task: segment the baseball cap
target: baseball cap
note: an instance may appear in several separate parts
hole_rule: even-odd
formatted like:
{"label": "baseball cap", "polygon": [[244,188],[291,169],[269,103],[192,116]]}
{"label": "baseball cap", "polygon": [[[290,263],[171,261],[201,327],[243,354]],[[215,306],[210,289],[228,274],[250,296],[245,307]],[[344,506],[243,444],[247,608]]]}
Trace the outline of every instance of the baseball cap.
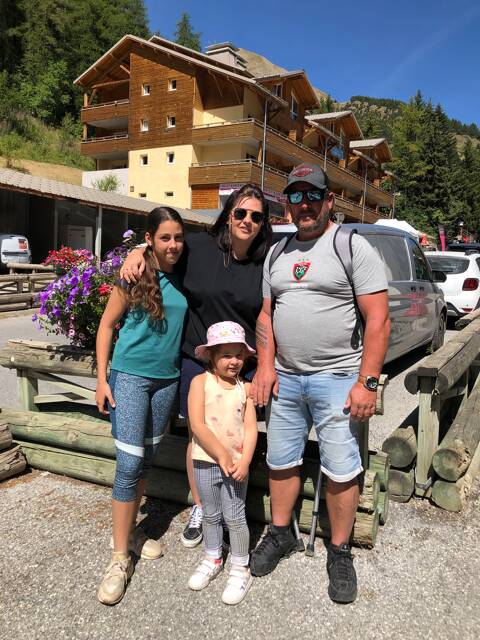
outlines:
{"label": "baseball cap", "polygon": [[291,186],[298,182],[306,182],[319,189],[329,189],[329,180],[327,175],[323,169],[316,165],[308,163],[303,163],[293,168],[288,177],[287,185],[283,192],[285,194],[292,190]]}

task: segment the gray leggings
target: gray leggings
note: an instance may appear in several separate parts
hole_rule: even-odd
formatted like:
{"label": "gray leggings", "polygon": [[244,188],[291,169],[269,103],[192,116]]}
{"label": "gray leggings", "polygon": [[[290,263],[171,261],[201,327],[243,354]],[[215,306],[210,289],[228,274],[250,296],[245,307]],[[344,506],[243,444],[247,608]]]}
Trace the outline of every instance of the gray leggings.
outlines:
{"label": "gray leggings", "polygon": [[201,498],[204,515],[203,522],[203,530],[206,554],[219,559],[222,555],[222,545],[223,535],[222,518],[228,528],[230,536],[231,560],[232,564],[247,566],[249,561],[249,545],[250,537],[245,515],[245,501],[248,481],[238,482],[224,475],[220,467],[216,464],[202,461],[194,460],[194,471],[197,488]]}
{"label": "gray leggings", "polygon": [[112,495],[113,499],[122,502],[135,501],[138,482],[146,478],[166,428],[178,385],[178,379],[152,379],[112,370],[109,379],[109,384],[116,403],[115,409],[109,406],[110,416],[116,449],[116,469]]}

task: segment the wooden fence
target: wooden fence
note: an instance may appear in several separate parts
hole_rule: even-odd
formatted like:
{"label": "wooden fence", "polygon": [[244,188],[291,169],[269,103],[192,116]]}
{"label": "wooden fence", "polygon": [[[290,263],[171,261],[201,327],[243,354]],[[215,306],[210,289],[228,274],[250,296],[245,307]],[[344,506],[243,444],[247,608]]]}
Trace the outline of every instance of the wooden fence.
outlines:
{"label": "wooden fence", "polygon": [[[93,352],[72,347],[25,340],[11,340],[0,350],[0,365],[16,370],[21,410],[5,408],[0,412],[0,422],[5,423],[31,466],[101,484],[112,485],[114,476],[115,462],[115,449],[108,422],[100,417],[94,404],[94,390],[65,377],[95,378],[96,364]],[[374,546],[379,526],[387,521],[389,502],[387,489],[389,468],[389,458],[385,453],[368,451],[368,422],[362,425],[362,454],[366,471],[362,480],[362,490],[351,542],[368,547]],[[172,417],[168,432],[163,439],[146,491],[150,495],[186,504],[191,502],[185,465],[187,429],[176,429],[176,420]],[[250,470],[247,512],[252,519],[267,522],[271,519],[266,461],[266,433],[260,433],[256,453]],[[298,519],[301,530],[308,531],[310,527],[314,493],[318,471],[318,444],[309,440],[305,453],[301,493],[298,506]],[[326,491],[322,488],[320,514],[317,535],[329,536],[329,525],[324,498]],[[39,381],[49,382],[60,388],[60,393],[39,394]],[[383,378],[376,409],[383,411],[383,389],[387,379]]]}
{"label": "wooden fence", "polygon": [[[0,312],[12,311],[32,308],[35,304],[38,293],[42,290],[51,282],[55,279],[53,269],[44,265],[13,263],[7,263],[10,273],[0,275]],[[15,271],[22,271],[22,273],[15,273]],[[31,270],[31,274],[26,272]]]}
{"label": "wooden fence", "polygon": [[390,477],[391,498],[406,502],[412,495],[432,499],[436,504],[448,510],[459,511],[462,507],[469,489],[480,467],[480,358],[480,309],[461,319],[457,324],[461,330],[445,345],[408,374],[405,379],[405,387],[411,394],[418,394],[418,411],[411,422],[396,429],[383,444],[382,449],[390,455],[392,467]]}

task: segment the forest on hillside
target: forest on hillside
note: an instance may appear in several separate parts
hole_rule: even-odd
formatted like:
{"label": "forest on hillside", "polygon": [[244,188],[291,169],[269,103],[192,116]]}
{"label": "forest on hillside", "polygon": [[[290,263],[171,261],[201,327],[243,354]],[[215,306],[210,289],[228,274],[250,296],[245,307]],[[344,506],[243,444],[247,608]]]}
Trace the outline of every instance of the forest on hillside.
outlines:
{"label": "forest on hillside", "polygon": [[[148,38],[151,34],[144,0],[0,0],[0,154],[9,164],[19,157],[86,168],[91,168],[91,161],[79,154],[81,93],[72,81],[126,33]],[[354,111],[366,137],[387,137],[395,157],[390,167],[397,179],[386,186],[396,193],[396,217],[404,218],[420,229],[433,232],[439,223],[444,224],[451,236],[455,234],[458,220],[462,219],[468,229],[476,235],[480,230],[480,143],[480,131],[475,124],[466,124],[448,118],[440,105],[434,105],[418,92],[408,103],[389,99],[354,95],[348,103],[338,104],[329,96],[321,101],[320,110],[327,111],[350,108]],[[201,51],[200,34],[194,31],[188,14],[181,14],[174,39],[181,44]],[[466,137],[460,147],[455,135]]]}

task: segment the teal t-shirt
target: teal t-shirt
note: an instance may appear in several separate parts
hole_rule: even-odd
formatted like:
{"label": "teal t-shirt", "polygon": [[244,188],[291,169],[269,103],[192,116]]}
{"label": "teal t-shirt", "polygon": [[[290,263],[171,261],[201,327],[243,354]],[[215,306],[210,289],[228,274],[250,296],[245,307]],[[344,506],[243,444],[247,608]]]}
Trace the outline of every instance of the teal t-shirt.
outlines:
{"label": "teal t-shirt", "polygon": [[160,379],[178,378],[180,374],[180,350],[184,320],[187,309],[187,301],[181,290],[177,274],[158,271],[158,275],[162,294],[165,318],[160,321],[153,322],[145,311],[140,307],[133,308],[124,317],[112,358],[111,368],[121,372],[144,377]]}

